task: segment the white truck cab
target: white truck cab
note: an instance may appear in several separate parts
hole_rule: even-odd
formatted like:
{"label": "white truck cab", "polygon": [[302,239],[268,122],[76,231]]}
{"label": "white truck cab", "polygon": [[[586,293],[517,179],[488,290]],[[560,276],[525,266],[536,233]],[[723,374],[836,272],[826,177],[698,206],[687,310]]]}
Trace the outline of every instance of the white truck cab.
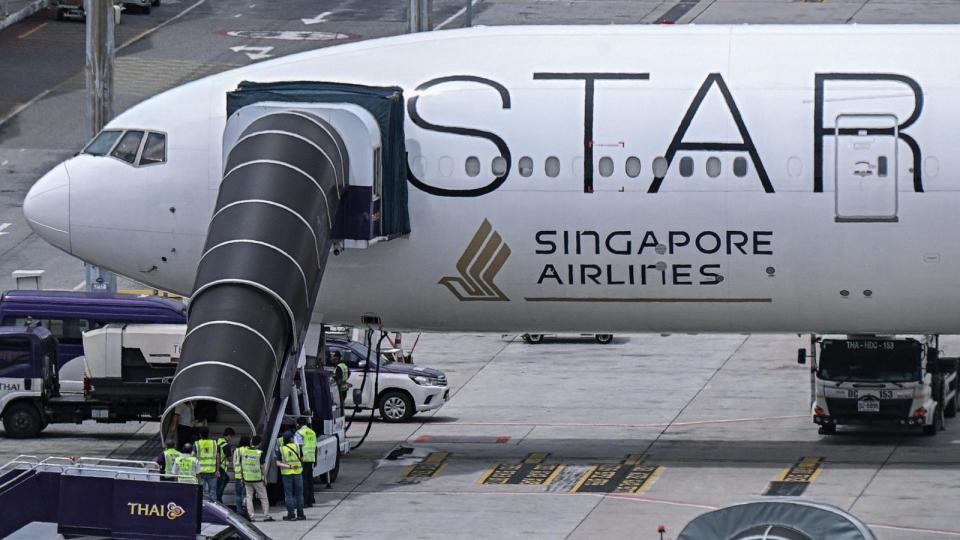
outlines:
{"label": "white truck cab", "polygon": [[[834,434],[838,425],[851,424],[882,424],[920,427],[926,435],[934,435],[944,428],[944,417],[954,417],[957,412],[957,358],[940,358],[937,336],[929,336],[920,340],[908,337],[851,336],[847,337],[816,337],[812,338],[811,373],[813,395],[811,410],[814,422],[820,426],[820,434]],[[801,348],[798,359],[802,364],[806,359],[806,350]]]}

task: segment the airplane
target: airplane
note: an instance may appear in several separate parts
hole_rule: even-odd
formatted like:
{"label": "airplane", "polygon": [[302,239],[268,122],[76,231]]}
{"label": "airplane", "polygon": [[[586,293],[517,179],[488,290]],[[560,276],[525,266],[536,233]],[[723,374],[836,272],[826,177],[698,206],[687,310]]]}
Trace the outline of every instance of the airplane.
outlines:
{"label": "airplane", "polygon": [[[951,144],[960,116],[960,74],[949,67],[960,38],[960,26],[936,25],[754,26],[676,26],[489,27],[414,34],[345,44],[266,61],[201,79],[152,97],[114,118],[83,152],[51,169],[27,194],[23,212],[36,233],[64,252],[155,287],[189,296],[224,170],[225,95],[243,81],[328,81],[403,88],[411,233],[361,249],[337,249],[329,259],[314,317],[329,321],[352,322],[365,312],[376,312],[391,329],[552,332],[710,332],[957,333],[960,329],[960,234],[960,183],[951,171],[960,170],[960,155]],[[145,130],[143,156],[155,149],[155,163],[124,161],[123,130]]]}

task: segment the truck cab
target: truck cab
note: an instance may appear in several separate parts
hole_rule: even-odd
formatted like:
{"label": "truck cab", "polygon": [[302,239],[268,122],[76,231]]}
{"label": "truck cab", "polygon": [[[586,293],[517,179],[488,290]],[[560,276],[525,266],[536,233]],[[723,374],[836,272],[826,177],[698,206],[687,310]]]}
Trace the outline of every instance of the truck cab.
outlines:
{"label": "truck cab", "polygon": [[56,366],[57,352],[57,339],[46,329],[38,326],[0,327],[0,406],[5,431],[9,436],[41,429],[46,425],[43,419],[43,403],[49,398],[57,395],[59,391]]}
{"label": "truck cab", "polygon": [[944,417],[953,417],[957,410],[957,359],[940,358],[936,336],[931,336],[922,341],[912,338],[858,336],[841,338],[820,338],[815,340],[812,370],[813,386],[812,414],[814,422],[819,425],[821,434],[834,434],[838,425],[851,424],[882,424],[918,427],[926,434],[934,435],[944,427]]}

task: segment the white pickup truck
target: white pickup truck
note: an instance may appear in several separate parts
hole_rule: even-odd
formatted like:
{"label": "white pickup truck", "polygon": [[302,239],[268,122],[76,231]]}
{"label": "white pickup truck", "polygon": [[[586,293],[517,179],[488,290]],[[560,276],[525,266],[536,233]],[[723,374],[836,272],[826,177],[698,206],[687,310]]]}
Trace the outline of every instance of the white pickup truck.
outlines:
{"label": "white pickup truck", "polygon": [[[346,396],[344,407],[348,411],[357,407],[370,410],[378,409],[382,420],[389,422],[403,422],[409,420],[414,414],[439,408],[450,399],[447,376],[441,371],[405,363],[394,362],[383,356],[378,359],[374,353],[369,354],[370,366],[366,365],[368,355],[366,346],[358,342],[339,339],[328,339],[326,343],[327,369],[332,371],[330,357],[337,353],[350,370],[349,383],[351,387]],[[374,381],[379,363],[379,393],[374,397]],[[367,379],[364,385],[365,371]]]}

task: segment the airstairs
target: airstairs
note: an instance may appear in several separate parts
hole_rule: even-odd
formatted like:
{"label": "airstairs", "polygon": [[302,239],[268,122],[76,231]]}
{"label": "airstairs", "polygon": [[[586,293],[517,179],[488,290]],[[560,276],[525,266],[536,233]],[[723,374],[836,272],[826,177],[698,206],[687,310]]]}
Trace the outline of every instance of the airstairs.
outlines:
{"label": "airstairs", "polygon": [[302,380],[305,355],[305,339],[327,261],[335,243],[341,248],[363,248],[410,232],[406,207],[406,162],[403,131],[403,100],[400,88],[376,88],[342,84],[297,82],[293,83],[244,83],[228,96],[228,118],[223,139],[223,176],[188,312],[188,328],[177,373],[172,383],[161,431],[167,434],[173,411],[180,404],[215,403],[216,415],[208,424],[215,435],[229,424],[241,434],[260,434],[264,440],[263,449],[270,455],[286,414],[298,415],[311,406],[306,384],[295,388],[295,380]]}

